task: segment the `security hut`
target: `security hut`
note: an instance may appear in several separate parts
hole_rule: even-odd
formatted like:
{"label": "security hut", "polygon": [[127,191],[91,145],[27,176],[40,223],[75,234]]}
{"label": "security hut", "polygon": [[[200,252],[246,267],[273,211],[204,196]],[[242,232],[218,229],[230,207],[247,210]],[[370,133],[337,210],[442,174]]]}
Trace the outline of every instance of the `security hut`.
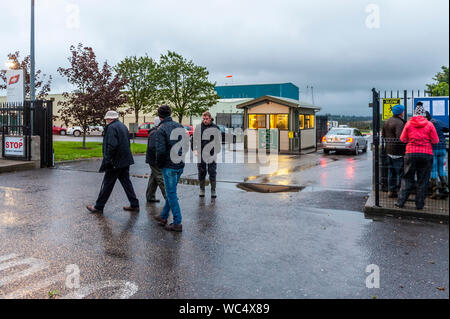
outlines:
{"label": "security hut", "polygon": [[246,150],[254,150],[259,148],[276,149],[281,153],[294,153],[302,150],[316,148],[316,143],[315,114],[322,108],[310,104],[289,98],[277,97],[267,95],[238,105],[237,108],[244,110],[244,130],[247,129],[247,134],[244,145]]}

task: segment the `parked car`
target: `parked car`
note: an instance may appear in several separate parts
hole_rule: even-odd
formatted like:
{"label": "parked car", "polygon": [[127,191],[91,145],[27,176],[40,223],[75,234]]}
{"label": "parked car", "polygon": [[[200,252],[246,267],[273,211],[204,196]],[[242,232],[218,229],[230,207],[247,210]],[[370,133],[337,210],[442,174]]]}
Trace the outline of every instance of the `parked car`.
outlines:
{"label": "parked car", "polygon": [[194,133],[194,128],[191,124],[190,126],[184,126],[187,132],[189,137],[192,137]]}
{"label": "parked car", "polygon": [[368,141],[358,129],[354,128],[333,128],[323,137],[322,141],[323,149],[325,154],[329,154],[330,151],[349,151],[358,156],[360,149],[363,152],[367,152],[368,146]]}
{"label": "parked car", "polygon": [[151,128],[153,128],[155,124],[150,122],[146,122],[148,123],[144,123],[140,125],[139,124],[138,131],[136,134],[136,137],[147,137],[149,136],[149,132]]}
{"label": "parked car", "polygon": [[[99,135],[103,136],[104,132],[104,130],[103,126],[89,126],[86,132],[86,135]],[[76,127],[69,128],[67,131],[68,136],[69,135],[74,135],[72,136],[78,137],[82,135],[83,131],[82,127],[78,126],[74,126]]]}
{"label": "parked car", "polygon": [[61,135],[63,136],[67,134],[67,129],[65,128],[54,125],[53,126],[53,134],[56,135]]}

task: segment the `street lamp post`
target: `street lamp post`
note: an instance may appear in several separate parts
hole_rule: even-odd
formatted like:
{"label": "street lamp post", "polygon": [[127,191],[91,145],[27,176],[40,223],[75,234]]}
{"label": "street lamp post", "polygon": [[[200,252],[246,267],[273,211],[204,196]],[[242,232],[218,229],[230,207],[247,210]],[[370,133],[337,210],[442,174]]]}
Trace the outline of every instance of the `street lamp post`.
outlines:
{"label": "street lamp post", "polygon": [[33,135],[34,131],[34,112],[35,90],[35,50],[34,19],[34,15],[35,1],[31,0],[31,25],[30,48],[30,89],[31,111],[31,135]]}

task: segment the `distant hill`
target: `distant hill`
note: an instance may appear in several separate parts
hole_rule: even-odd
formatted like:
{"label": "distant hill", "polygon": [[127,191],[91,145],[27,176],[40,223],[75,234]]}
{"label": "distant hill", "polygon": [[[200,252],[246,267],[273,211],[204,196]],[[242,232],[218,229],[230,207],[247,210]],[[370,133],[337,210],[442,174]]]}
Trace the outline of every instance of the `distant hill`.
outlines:
{"label": "distant hill", "polygon": [[372,116],[359,116],[343,115],[339,115],[325,114],[325,116],[327,116],[329,121],[338,121],[339,123],[352,122],[359,122],[372,121]]}

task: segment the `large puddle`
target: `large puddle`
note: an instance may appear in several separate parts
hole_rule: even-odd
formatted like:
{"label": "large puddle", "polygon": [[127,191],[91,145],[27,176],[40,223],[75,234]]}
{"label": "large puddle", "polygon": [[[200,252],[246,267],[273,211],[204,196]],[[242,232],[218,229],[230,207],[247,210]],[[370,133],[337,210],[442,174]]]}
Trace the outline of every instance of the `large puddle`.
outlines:
{"label": "large puddle", "polygon": [[269,193],[273,193],[294,192],[298,192],[302,191],[305,187],[299,186],[293,186],[277,185],[267,184],[245,183],[238,183],[237,187],[248,192]]}

